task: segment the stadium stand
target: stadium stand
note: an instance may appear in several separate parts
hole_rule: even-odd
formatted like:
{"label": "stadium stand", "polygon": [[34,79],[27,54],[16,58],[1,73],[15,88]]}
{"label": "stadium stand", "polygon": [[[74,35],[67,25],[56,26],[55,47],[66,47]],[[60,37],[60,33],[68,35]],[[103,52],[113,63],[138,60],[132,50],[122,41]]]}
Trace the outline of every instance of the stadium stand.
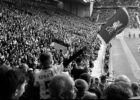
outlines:
{"label": "stadium stand", "polygon": [[[97,34],[100,29],[100,25],[96,24],[90,20],[85,18],[81,18],[76,16],[56,7],[54,2],[58,2],[54,0],[53,4],[46,2],[37,1],[9,0],[1,0],[0,3],[0,62],[0,100],[44,100],[53,99],[51,100],[60,99],[79,99],[77,100],[89,99],[93,100],[98,99],[118,99],[125,100],[140,95],[138,83],[132,83],[127,76],[123,75],[119,76],[109,84],[106,79],[109,77],[109,61],[111,44],[108,44],[105,57],[104,64],[105,62],[104,69],[105,75],[101,75],[101,78],[92,77],[90,73],[90,68],[94,68],[92,61],[95,61],[98,55],[98,52],[100,48],[101,40],[97,36]],[[98,22],[105,22],[115,10],[101,10]],[[58,43],[62,45],[67,48],[67,52],[68,53],[64,54],[62,49],[58,49],[54,48],[51,44],[53,42]]]}

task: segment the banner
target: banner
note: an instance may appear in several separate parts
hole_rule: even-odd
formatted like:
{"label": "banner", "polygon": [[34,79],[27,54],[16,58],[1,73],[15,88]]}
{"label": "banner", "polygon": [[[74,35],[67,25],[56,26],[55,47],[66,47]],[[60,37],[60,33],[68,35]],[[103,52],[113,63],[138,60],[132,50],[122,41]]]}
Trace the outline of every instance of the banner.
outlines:
{"label": "banner", "polygon": [[85,50],[86,52],[87,48],[86,46],[84,47],[71,56],[70,55],[69,59],[65,59],[63,62],[63,65],[66,67],[67,66],[75,59],[79,56],[83,54]]}
{"label": "banner", "polygon": [[118,34],[122,32],[126,27],[128,23],[129,19],[129,16],[127,10],[124,8],[119,8],[119,9],[115,15],[110,19],[109,19],[105,25],[102,25],[101,30],[100,29],[99,34],[105,42],[106,43],[107,43]]}
{"label": "banner", "polygon": [[50,46],[55,48],[56,50],[60,50],[61,49],[62,50],[64,54],[68,51],[67,50],[70,45],[66,43],[64,43],[64,42],[60,40],[54,39],[50,45]]}

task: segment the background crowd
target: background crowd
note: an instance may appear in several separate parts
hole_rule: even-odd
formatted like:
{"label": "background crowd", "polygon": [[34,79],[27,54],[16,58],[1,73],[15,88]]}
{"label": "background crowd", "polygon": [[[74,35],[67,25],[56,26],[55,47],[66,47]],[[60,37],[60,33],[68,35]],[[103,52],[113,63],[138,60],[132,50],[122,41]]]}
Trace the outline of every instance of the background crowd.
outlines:
{"label": "background crowd", "polygon": [[[39,6],[27,6],[20,7],[15,5],[10,2],[1,2],[0,7],[0,67],[0,100],[36,100],[59,99],[80,99],[78,100],[87,99],[110,99],[108,100],[120,99],[125,100],[130,98],[140,96],[139,83],[132,83],[127,76],[123,75],[118,76],[117,78],[111,81],[107,80],[109,76],[109,59],[111,44],[108,44],[105,57],[104,64],[104,69],[105,75],[101,75],[99,78],[90,76],[94,67],[93,61],[95,61],[98,56],[98,52],[100,48],[101,41],[98,39],[97,34],[100,28],[100,26],[95,25],[90,21],[88,19],[80,18],[67,12],[57,8],[51,5]],[[67,51],[65,55],[62,49],[59,50],[54,48],[51,44],[52,42],[56,42],[56,40],[64,44],[68,44]]]}

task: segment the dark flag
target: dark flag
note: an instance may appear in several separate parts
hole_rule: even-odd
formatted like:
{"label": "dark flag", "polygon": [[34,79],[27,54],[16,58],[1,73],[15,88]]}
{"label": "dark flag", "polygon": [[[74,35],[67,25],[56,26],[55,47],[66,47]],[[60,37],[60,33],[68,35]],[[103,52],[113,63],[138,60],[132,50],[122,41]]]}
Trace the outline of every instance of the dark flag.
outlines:
{"label": "dark flag", "polygon": [[110,19],[109,19],[105,25],[102,25],[101,30],[100,29],[99,34],[106,43],[107,43],[114,37],[118,34],[122,32],[125,28],[127,25],[129,20],[129,16],[127,10],[124,8],[119,8],[119,9],[115,15]]}
{"label": "dark flag", "polygon": [[63,62],[63,64],[65,67],[69,65],[72,61],[81,55],[85,53],[83,52],[87,50],[87,47],[84,47],[77,52],[71,56],[70,55],[69,59],[65,59]]}

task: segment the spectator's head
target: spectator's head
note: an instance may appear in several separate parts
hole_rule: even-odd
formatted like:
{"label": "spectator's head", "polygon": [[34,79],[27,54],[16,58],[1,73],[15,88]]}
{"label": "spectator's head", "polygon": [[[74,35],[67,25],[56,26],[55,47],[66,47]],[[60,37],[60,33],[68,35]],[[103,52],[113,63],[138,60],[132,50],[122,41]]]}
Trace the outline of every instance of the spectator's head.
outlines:
{"label": "spectator's head", "polygon": [[58,75],[54,77],[50,83],[49,87],[50,95],[52,99],[59,99],[64,100],[67,99],[65,100],[70,99],[74,99],[75,98],[75,94],[74,85],[75,84],[74,81],[70,75],[64,73],[59,75]]}
{"label": "spectator's head", "polygon": [[78,66],[80,66],[82,62],[82,57],[81,59],[80,57],[76,59],[76,62]]}
{"label": "spectator's head", "polygon": [[82,93],[88,90],[88,85],[86,81],[82,79],[78,79],[76,80],[75,81],[75,87],[77,88],[78,92],[82,92]]}
{"label": "spectator's head", "polygon": [[95,78],[95,83],[98,87],[99,81],[99,79],[97,78]]}
{"label": "spectator's head", "polygon": [[10,67],[5,65],[1,65],[0,68],[0,73],[6,72],[7,71],[13,68]]}
{"label": "spectator's head", "polygon": [[119,81],[114,83],[122,87],[124,89],[122,90],[126,92],[124,93],[128,93],[126,94],[130,97],[134,96],[133,95],[133,93],[131,88],[131,84],[127,82],[123,81]]}
{"label": "spectator's head", "polygon": [[0,77],[1,78],[0,80],[2,80],[0,83],[0,97],[4,99],[6,99],[19,98],[24,93],[26,84],[26,77],[24,73],[19,70],[10,70],[6,72]]}
{"label": "spectator's head", "polygon": [[95,86],[95,78],[93,77],[91,77],[91,87],[94,86]]}
{"label": "spectator's head", "polygon": [[49,52],[45,53],[41,53],[40,57],[39,58],[40,62],[43,66],[44,67],[50,67],[51,64],[53,64],[53,58],[51,53]]}
{"label": "spectator's head", "polygon": [[101,83],[105,84],[103,83],[106,83],[106,77],[107,76],[103,75],[100,77]]}
{"label": "spectator's head", "polygon": [[71,66],[75,69],[77,68],[77,66],[76,62],[72,62]]}
{"label": "spectator's head", "polygon": [[131,84],[132,90],[137,91],[139,88],[138,83],[134,82]]}
{"label": "spectator's head", "polygon": [[24,72],[27,72],[29,69],[28,65],[24,63],[20,65],[19,68],[20,69]]}
{"label": "spectator's head", "polygon": [[139,90],[139,86],[138,83],[134,82],[131,84],[131,87],[133,92],[133,96],[139,96],[137,94]]}
{"label": "spectator's head", "polygon": [[118,76],[115,80],[115,82],[123,81],[124,82],[131,83],[130,79],[125,75],[122,75]]}
{"label": "spectator's head", "polygon": [[128,100],[129,99],[129,95],[125,92],[127,91],[124,91],[123,87],[118,84],[112,84],[108,86],[105,90],[105,99],[108,100]]}
{"label": "spectator's head", "polygon": [[132,98],[133,94],[131,87],[131,82],[129,78],[125,75],[121,75],[119,76],[115,79],[115,83],[120,85],[123,86],[124,90],[125,91],[126,91],[130,98],[131,96]]}
{"label": "spectator's head", "polygon": [[91,82],[91,77],[88,73],[84,73],[80,75],[80,79],[82,79],[86,81],[88,84],[90,88]]}

